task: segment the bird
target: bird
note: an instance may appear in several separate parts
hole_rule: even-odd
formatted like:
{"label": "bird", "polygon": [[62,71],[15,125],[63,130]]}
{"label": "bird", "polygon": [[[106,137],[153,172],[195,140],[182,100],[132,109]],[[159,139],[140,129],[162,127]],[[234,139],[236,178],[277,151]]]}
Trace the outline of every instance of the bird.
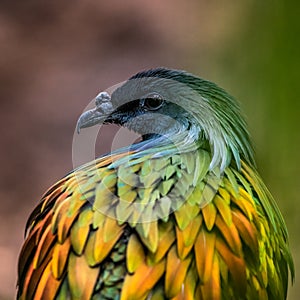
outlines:
{"label": "bird", "polygon": [[77,126],[78,133],[95,125],[117,124],[139,134],[140,139],[131,145],[112,151],[76,168],[48,189],[29,217],[26,226],[26,238],[19,255],[17,293],[17,299],[99,299],[144,300],[173,299],[286,299],[289,283],[294,280],[294,268],[286,225],[277,205],[258,172],[247,126],[238,102],[223,89],[211,82],[185,71],[162,68],[154,68],[136,73],[110,92],[100,92],[95,99],[95,107],[83,113],[78,119]]}

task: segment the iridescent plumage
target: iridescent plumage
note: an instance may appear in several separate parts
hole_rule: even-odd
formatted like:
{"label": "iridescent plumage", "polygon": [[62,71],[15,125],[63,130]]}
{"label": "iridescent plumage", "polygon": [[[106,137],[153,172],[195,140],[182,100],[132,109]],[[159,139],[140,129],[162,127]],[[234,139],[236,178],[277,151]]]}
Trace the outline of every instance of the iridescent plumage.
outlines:
{"label": "iridescent plumage", "polygon": [[[112,93],[111,99],[102,96],[96,100],[97,109],[87,113],[80,119],[79,127],[88,127],[95,124],[95,115],[104,115],[103,122],[120,124],[143,135],[143,141],[100,158],[73,171],[49,189],[31,215],[27,223],[28,235],[20,254],[18,294],[19,299],[256,299],[286,299],[289,272],[294,276],[293,263],[289,249],[287,231],[279,210],[256,170],[247,131],[235,100],[214,84],[184,72],[164,69],[154,69],[136,75]],[[160,116],[169,116],[166,120]]]}

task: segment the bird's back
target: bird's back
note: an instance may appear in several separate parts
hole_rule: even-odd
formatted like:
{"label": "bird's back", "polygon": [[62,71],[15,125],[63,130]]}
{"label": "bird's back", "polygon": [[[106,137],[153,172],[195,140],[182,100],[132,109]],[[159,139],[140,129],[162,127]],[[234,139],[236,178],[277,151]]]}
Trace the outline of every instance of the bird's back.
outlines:
{"label": "bird's back", "polygon": [[184,153],[172,153],[158,156],[156,151],[146,151],[143,155],[136,152],[121,152],[101,158],[74,171],[58,182],[45,194],[28,221],[28,235],[20,255],[18,293],[19,299],[232,299],[282,299],[286,297],[288,269],[292,264],[287,244],[287,236],[281,216],[274,202],[254,169],[243,161],[240,171],[233,163],[222,172],[217,168],[210,170],[211,154],[206,148],[200,148]]}

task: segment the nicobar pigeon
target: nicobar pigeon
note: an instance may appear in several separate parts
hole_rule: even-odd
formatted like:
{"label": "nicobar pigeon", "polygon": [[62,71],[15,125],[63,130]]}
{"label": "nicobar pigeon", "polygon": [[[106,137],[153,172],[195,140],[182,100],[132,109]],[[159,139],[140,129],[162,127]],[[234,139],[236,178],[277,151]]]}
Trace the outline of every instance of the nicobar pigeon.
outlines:
{"label": "nicobar pigeon", "polygon": [[121,149],[114,151],[76,169],[60,180],[47,191],[30,216],[26,228],[27,236],[20,254],[18,269],[18,299],[114,299],[129,300],[156,299],[286,299],[289,280],[294,278],[294,268],[289,246],[287,229],[281,213],[257,171],[248,132],[237,102],[226,92],[215,84],[183,71],[158,68],[138,73],[109,93],[103,91],[95,99],[95,108],[82,114],[78,121],[78,130],[98,124],[118,124],[141,135],[140,141]]}

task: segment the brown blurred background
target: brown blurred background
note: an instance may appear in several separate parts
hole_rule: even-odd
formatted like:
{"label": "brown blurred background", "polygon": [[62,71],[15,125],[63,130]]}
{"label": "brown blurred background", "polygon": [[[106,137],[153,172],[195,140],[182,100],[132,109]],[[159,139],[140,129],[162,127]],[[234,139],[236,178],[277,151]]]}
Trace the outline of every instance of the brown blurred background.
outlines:
{"label": "brown blurred background", "polygon": [[[300,92],[299,75],[300,64],[299,55],[300,37],[299,15],[300,7],[297,1],[237,1],[195,0],[185,1],[173,0],[79,1],[44,1],[34,0],[20,1],[0,0],[0,44],[1,150],[0,265],[0,299],[12,299],[15,294],[17,258],[23,239],[24,228],[28,215],[48,187],[72,168],[72,138],[77,118],[83,109],[98,92],[127,78],[138,71],[150,67],[163,66],[184,69],[216,82],[239,99],[246,114],[256,149],[259,170],[276,199],[286,220],[290,235],[291,245],[297,269],[300,263],[300,244],[298,216],[300,212],[298,195],[300,191],[299,172],[300,168],[299,101]],[[300,292],[300,281],[298,280],[289,293],[289,299],[298,299]],[[110,133],[109,128],[103,138],[103,151],[109,149]]]}

